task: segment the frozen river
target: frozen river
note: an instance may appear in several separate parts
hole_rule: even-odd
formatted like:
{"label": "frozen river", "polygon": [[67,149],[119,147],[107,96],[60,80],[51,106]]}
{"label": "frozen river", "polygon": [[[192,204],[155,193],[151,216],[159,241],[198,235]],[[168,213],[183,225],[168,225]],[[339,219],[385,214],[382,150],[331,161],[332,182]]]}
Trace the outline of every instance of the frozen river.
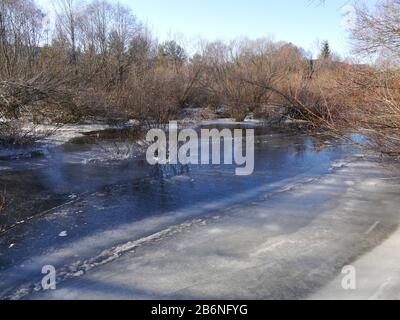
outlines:
{"label": "frozen river", "polygon": [[[399,227],[400,188],[397,168],[374,157],[360,154],[360,150],[321,139],[327,146],[321,147],[319,140],[305,135],[285,133],[258,128],[255,158],[255,173],[247,177],[234,176],[234,166],[149,166],[141,156],[132,157],[125,144],[100,135],[77,139],[57,147],[47,148],[45,152],[34,152],[32,157],[1,157],[0,162],[0,187],[7,191],[8,205],[0,220],[4,230],[0,237],[0,299],[100,299],[104,298],[141,299],[212,299],[216,298],[261,299],[303,299],[315,294],[339,275],[343,267],[352,263],[381,244]],[[41,291],[42,269],[43,265],[53,265],[57,272],[57,291]]]}

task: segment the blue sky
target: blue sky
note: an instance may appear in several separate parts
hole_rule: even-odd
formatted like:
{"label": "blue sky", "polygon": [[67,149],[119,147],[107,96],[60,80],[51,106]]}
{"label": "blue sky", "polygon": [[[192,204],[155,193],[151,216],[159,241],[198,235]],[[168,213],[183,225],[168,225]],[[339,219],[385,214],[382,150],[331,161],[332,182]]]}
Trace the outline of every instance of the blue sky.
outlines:
{"label": "blue sky", "polygon": [[[348,0],[327,0],[325,5],[317,5],[311,0],[119,0],[129,6],[138,18],[146,23],[155,35],[162,41],[172,37],[176,37],[186,40],[198,38],[227,40],[239,37],[257,38],[262,37],[272,37],[276,40],[285,40],[300,46],[307,50],[316,52],[316,40],[328,40],[333,50],[342,55],[347,55],[349,47],[344,25],[346,20],[342,15],[349,10]],[[51,2],[50,0],[39,0],[40,4],[45,5]],[[371,4],[374,0],[364,0]]]}

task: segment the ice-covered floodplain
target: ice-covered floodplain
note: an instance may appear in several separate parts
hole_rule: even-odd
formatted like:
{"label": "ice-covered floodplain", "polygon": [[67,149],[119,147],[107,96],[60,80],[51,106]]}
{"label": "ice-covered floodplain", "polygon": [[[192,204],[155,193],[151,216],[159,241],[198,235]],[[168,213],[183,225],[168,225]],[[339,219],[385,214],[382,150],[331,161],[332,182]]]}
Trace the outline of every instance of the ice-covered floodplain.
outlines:
{"label": "ice-covered floodplain", "polygon": [[[222,166],[149,168],[139,160],[120,163],[85,162],[86,157],[101,157],[97,145],[81,148],[71,147],[51,153],[38,165],[32,165],[29,170],[11,168],[3,172],[2,182],[8,177],[39,178],[36,194],[42,197],[45,192],[50,200],[60,196],[62,202],[41,214],[19,221],[0,237],[0,297],[4,299],[273,299],[353,298],[341,285],[341,271],[345,265],[354,265],[357,269],[358,297],[373,298],[399,298],[395,289],[399,286],[400,270],[396,265],[396,256],[390,253],[398,238],[400,189],[398,169],[374,156],[358,154],[359,150],[332,144],[326,148],[320,148],[316,140],[309,137],[267,132],[262,130],[257,137],[256,170],[252,177],[236,177],[232,168]],[[41,287],[43,265],[55,265],[57,272],[57,290],[44,292]]]}

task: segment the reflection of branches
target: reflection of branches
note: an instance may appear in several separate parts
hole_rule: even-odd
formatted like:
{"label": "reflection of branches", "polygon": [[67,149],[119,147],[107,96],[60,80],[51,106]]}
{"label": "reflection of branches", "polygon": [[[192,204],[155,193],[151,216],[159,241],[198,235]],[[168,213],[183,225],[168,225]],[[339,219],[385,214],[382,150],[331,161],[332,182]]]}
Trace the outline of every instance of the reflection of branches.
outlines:
{"label": "reflection of branches", "polygon": [[[5,190],[2,192],[0,192],[0,213],[3,213],[6,207],[6,192]],[[0,233],[4,231],[4,227],[6,223],[6,220],[5,222],[0,224]]]}
{"label": "reflection of branches", "polygon": [[144,133],[138,126],[138,128],[134,127],[135,128],[121,129],[113,129],[102,131],[97,133],[95,137],[95,143],[103,152],[111,157],[111,160],[121,160],[128,159],[140,154],[144,153],[149,144],[143,137]]}
{"label": "reflection of branches", "polygon": [[190,171],[190,167],[187,165],[178,164],[174,165],[169,164],[167,165],[163,165],[157,164],[159,165],[155,165],[152,169],[152,176],[158,179],[162,180],[168,178],[170,178],[176,176],[187,175]]}
{"label": "reflection of branches", "polygon": [[0,212],[3,212],[6,206],[6,195],[5,191],[3,192],[1,192],[0,195]]}
{"label": "reflection of branches", "polygon": [[110,156],[112,160],[124,160],[132,158],[137,155],[143,154],[146,149],[146,145],[143,141],[133,142],[126,143],[113,141],[114,142],[108,142],[96,143],[97,145],[102,151]]}

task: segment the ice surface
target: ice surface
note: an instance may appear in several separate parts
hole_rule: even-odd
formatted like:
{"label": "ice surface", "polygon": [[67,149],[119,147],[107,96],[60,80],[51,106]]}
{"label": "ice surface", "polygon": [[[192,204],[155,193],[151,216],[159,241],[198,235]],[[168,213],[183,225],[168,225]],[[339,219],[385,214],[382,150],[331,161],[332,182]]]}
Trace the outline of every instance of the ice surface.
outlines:
{"label": "ice surface", "polygon": [[40,133],[41,132],[49,132],[54,131],[54,133],[48,137],[44,139],[44,143],[60,145],[74,138],[80,137],[84,133],[98,131],[108,129],[111,127],[109,125],[97,124],[78,124],[74,125],[64,125],[60,127],[53,126],[49,125],[43,125],[35,126],[35,130]]}
{"label": "ice surface", "polygon": [[[345,275],[341,274],[328,284],[321,289],[310,295],[309,300],[321,299],[326,300],[400,300],[400,253],[399,249],[400,243],[400,229],[393,234],[382,244],[350,264],[355,268],[356,274],[356,290],[344,290],[342,286],[342,282]],[[379,227],[382,221],[377,221],[365,232],[369,234]]]}
{"label": "ice surface", "polygon": [[[61,275],[57,291],[34,293],[23,287],[13,293],[18,297],[38,299],[102,299],[106,298],[139,299],[157,298],[198,299],[230,298],[235,299],[296,299],[305,298],[316,292],[339,274],[343,266],[351,263],[361,255],[377,246],[391,233],[396,230],[399,223],[398,206],[400,186],[387,178],[387,174],[376,162],[356,161],[311,181],[294,184],[291,188],[283,187],[281,192],[261,194],[254,202],[241,205],[233,205],[224,216],[212,215],[202,219],[194,219],[139,239],[119,245],[90,260],[77,262],[72,270]],[[385,259],[369,261],[369,265],[384,268]],[[97,240],[109,238],[110,234],[96,235]],[[377,221],[381,222],[371,230],[371,226]],[[70,247],[76,253],[76,248]]]}
{"label": "ice surface", "polygon": [[[102,145],[63,145],[48,153],[45,158],[2,162],[2,167],[11,168],[1,173],[0,180],[8,185],[8,192],[22,205],[10,213],[20,213],[28,207],[30,215],[18,217],[17,222],[0,240],[0,297],[11,299],[49,299],[158,298],[199,299],[222,298],[297,299],[311,297],[332,285],[344,266],[358,261],[361,256],[379,249],[399,225],[398,209],[400,188],[398,171],[367,155],[359,155],[336,146],[318,149],[311,138],[260,130],[257,139],[255,174],[246,178],[234,177],[234,168],[219,166],[193,167],[166,166],[150,167],[137,160],[110,153],[109,158]],[[389,296],[396,289],[397,279],[393,261],[389,279],[376,277],[379,290],[371,290],[373,297]],[[55,265],[57,272],[57,291],[41,292],[41,270],[44,265]],[[80,134],[82,127],[71,126],[50,143],[61,143]],[[367,260],[373,270],[385,270],[385,255],[391,250],[383,250],[381,255]],[[228,121],[214,121],[205,125],[233,125]],[[83,130],[92,131],[100,129],[90,126]]]}

